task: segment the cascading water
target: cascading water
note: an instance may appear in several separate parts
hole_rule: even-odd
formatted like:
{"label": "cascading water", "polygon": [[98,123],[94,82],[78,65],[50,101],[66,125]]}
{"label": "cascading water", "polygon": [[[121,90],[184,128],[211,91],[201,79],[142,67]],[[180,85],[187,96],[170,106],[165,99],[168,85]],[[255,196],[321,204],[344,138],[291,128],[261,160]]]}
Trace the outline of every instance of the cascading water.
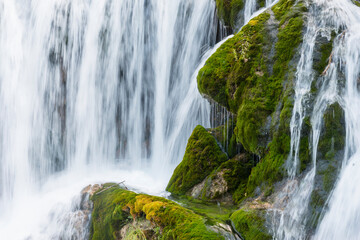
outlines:
{"label": "cascading water", "polygon": [[[273,226],[275,239],[306,239],[308,235],[306,227],[309,219],[307,213],[310,199],[314,186],[318,144],[322,127],[324,113],[329,106],[337,101],[345,111],[346,131],[346,143],[343,167],[337,184],[329,199],[329,210],[323,208],[326,212],[313,239],[359,239],[360,233],[357,223],[360,216],[360,206],[357,200],[356,176],[359,140],[359,115],[357,109],[359,102],[359,94],[358,90],[360,58],[360,36],[358,32],[360,25],[360,11],[351,1],[329,0],[308,1],[309,10],[307,32],[304,37],[300,61],[298,66],[295,90],[295,98],[293,114],[291,122],[291,152],[287,164],[289,176],[295,184],[288,187],[290,199],[286,208],[279,213],[275,209],[275,214],[280,220]],[[314,79],[312,67],[313,51],[317,35],[324,36],[331,40],[331,32],[335,32],[339,35],[335,38],[329,64],[319,79],[319,91],[311,107],[309,103],[310,99],[311,84]],[[304,118],[309,114],[311,118],[312,132],[312,140],[311,145],[313,166],[303,177],[301,183],[297,183],[296,175],[299,169],[299,158],[300,138],[306,136],[300,136]],[[345,77],[343,81],[342,73]]]}
{"label": "cascading water", "polygon": [[[290,199],[285,209],[280,212],[276,210],[273,212],[275,220],[273,227],[273,231],[276,239],[284,239],[288,240],[295,239],[304,239],[306,234],[305,227],[307,219],[306,215],[310,198],[312,192],[316,170],[316,151],[314,151],[312,156],[313,164],[312,168],[300,183],[295,178],[299,171],[300,162],[299,158],[300,146],[300,139],[307,136],[301,136],[301,132],[303,125],[304,118],[309,114],[309,107],[311,84],[314,79],[312,67],[313,67],[313,57],[315,42],[318,34],[325,34],[319,27],[321,20],[321,16],[317,15],[317,8],[307,2],[309,10],[309,14],[307,27],[307,31],[304,36],[304,41],[301,50],[301,56],[297,68],[295,88],[295,96],[292,117],[290,124],[291,139],[290,152],[287,162],[287,170],[292,183],[287,186],[285,190]],[[314,111],[315,115],[320,117],[313,118],[313,132],[318,131],[320,126],[323,112],[318,111]],[[318,138],[313,137],[312,149],[317,149]],[[279,223],[276,222],[279,217]]]}
{"label": "cascading water", "polygon": [[[257,0],[246,0],[244,10],[244,22],[246,23],[252,18],[254,13],[257,9]],[[277,0],[266,0],[265,2],[265,6],[263,7],[267,8],[271,6]]]}
{"label": "cascading water", "polygon": [[360,99],[359,87],[360,71],[360,36],[359,32],[360,24],[360,8],[355,7],[351,1],[341,1],[337,0],[327,1],[319,0],[319,4],[325,6],[326,11],[333,16],[331,20],[337,27],[345,30],[335,45],[333,53],[332,68],[329,77],[336,81],[338,77],[336,71],[343,71],[346,80],[340,95],[341,100],[344,106],[346,126],[346,140],[345,155],[341,172],[336,186],[329,199],[329,208],[318,228],[315,239],[360,239],[360,233],[358,222],[360,215],[359,189],[357,185],[359,180],[360,136],[360,113],[359,109]]}
{"label": "cascading water", "polygon": [[[175,165],[181,160],[189,134],[198,123],[209,127],[210,106],[197,92],[195,72],[204,52],[215,44],[217,33],[215,11],[215,3],[211,0],[182,1],[150,0],[101,1],[81,0],[48,0],[14,1],[0,0],[0,122],[0,237],[8,239],[34,239],[71,238],[68,225],[61,231],[54,231],[52,222],[61,222],[61,211],[54,212],[53,208],[76,210],[71,199],[78,194],[81,188],[94,181],[125,181],[133,187],[145,187],[150,192],[162,191]],[[55,207],[58,202],[62,207]],[[55,195],[63,196],[55,199]]]}
{"label": "cascading water", "polygon": [[[214,0],[167,1],[163,0],[127,0],[123,1],[61,0],[52,1],[40,0],[0,0],[0,238],[13,239],[82,239],[87,237],[88,212],[82,211],[80,190],[89,183],[125,180],[129,186],[151,193],[160,193],[174,166],[182,159],[187,139],[196,124],[210,127],[210,104],[197,93],[196,72],[212,52],[204,53],[216,42],[217,34]],[[287,167],[292,185],[288,187],[290,201],[284,210],[274,209],[274,239],[303,239],[308,237],[306,230],[308,205],[314,186],[316,171],[317,147],[323,122],[322,117],[329,105],[337,102],[345,109],[346,127],[346,145],[343,166],[338,182],[328,201],[329,210],[325,212],[314,238],[319,239],[359,239],[357,221],[360,217],[359,191],[356,187],[358,167],[360,137],[359,112],[360,96],[358,91],[360,58],[360,10],[349,0],[310,0],[306,2],[308,8],[307,27],[296,75],[294,110],[291,122],[291,151]],[[320,80],[318,94],[310,107],[311,84],[314,80],[312,59],[317,35],[330,38],[332,30],[337,33],[330,63]],[[299,158],[301,131],[305,117],[310,117],[312,128],[312,168],[299,180]],[[249,21],[256,9],[256,0],[246,0],[244,12],[245,22]],[[340,72],[344,73],[346,84],[341,83]],[[225,123],[228,123],[229,114],[224,110]],[[266,6],[273,4],[273,0],[266,0]]]}

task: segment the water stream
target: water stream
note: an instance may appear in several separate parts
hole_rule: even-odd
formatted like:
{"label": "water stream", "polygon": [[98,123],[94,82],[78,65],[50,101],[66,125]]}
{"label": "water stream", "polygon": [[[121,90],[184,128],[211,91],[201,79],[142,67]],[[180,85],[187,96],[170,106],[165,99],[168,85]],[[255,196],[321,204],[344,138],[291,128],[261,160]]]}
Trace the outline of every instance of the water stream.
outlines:
{"label": "water stream", "polygon": [[[306,227],[309,220],[309,201],[314,188],[317,162],[317,150],[323,122],[323,116],[327,108],[336,101],[345,110],[346,134],[346,144],[342,170],[339,176],[335,189],[331,194],[321,217],[319,227],[313,239],[360,239],[360,233],[357,223],[360,216],[360,204],[357,200],[358,192],[356,185],[356,168],[359,157],[359,111],[357,110],[359,102],[359,92],[358,88],[359,80],[360,52],[360,36],[358,30],[360,26],[360,10],[350,1],[328,0],[307,1],[309,12],[307,19],[307,31],[304,38],[296,76],[294,108],[291,123],[291,153],[287,162],[288,173],[292,182],[287,189],[289,200],[286,209],[274,212],[275,217],[274,232],[274,239],[305,239],[309,237]],[[327,37],[330,41],[332,32],[337,34],[333,41],[333,48],[329,64],[324,72],[318,79],[318,92],[315,99],[311,104],[311,85],[314,80],[314,74],[312,69],[315,43],[317,36]],[[312,131],[310,146],[312,153],[312,168],[298,180],[300,163],[299,157],[300,145],[300,138],[309,136],[300,136],[305,116],[310,117]]]}

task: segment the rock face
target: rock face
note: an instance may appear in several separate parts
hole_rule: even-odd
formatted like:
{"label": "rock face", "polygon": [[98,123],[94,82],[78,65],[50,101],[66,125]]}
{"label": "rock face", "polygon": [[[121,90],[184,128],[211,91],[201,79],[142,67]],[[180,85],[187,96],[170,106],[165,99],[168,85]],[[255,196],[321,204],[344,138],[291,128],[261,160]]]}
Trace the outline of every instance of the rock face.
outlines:
{"label": "rock face", "polygon": [[253,156],[245,153],[236,155],[231,159],[224,153],[214,138],[211,134],[212,130],[208,131],[201,126],[197,126],[194,131],[188,142],[187,149],[183,160],[175,170],[166,190],[177,195],[185,194],[195,198],[205,200],[219,201],[229,203],[236,201],[243,196],[248,176],[250,175],[251,169],[254,165]]}
{"label": "rock face", "polygon": [[[280,0],[274,6],[253,19],[234,36],[226,41],[207,61],[198,74],[198,89],[203,96],[225,107],[232,117],[231,124],[209,130],[227,155],[227,159],[219,161],[213,158],[215,164],[204,174],[191,177],[198,180],[191,183],[185,191],[177,192],[168,187],[170,192],[189,196],[206,201],[215,201],[240,204],[240,210],[231,216],[231,220],[244,239],[270,239],[269,233],[264,226],[264,213],[269,205],[265,203],[253,203],[260,197],[265,200],[271,195],[281,196],[279,192],[285,189],[276,187],[287,175],[284,164],[290,153],[290,128],[294,99],[294,89],[297,67],[300,57],[300,49],[306,29],[307,9],[303,1],[291,0]],[[317,152],[315,186],[311,199],[308,218],[314,226],[307,226],[310,231],[315,228],[330,192],[335,183],[344,152],[345,133],[344,112],[339,104],[335,103],[328,108],[324,115]],[[313,71],[314,81],[307,100],[309,105],[313,105],[319,91],[319,87],[331,61],[333,42],[336,34],[329,32],[327,36],[320,35],[316,38],[313,57]],[[310,117],[305,117],[301,131],[299,161],[296,181],[299,181],[312,166],[312,129]],[[234,0],[217,0],[218,14],[226,24],[234,28],[237,17],[242,14],[243,2]],[[187,166],[196,166],[197,156],[190,160],[184,157]],[[201,149],[188,145],[187,153],[195,150],[201,153]],[[287,202],[285,198],[280,200],[270,196],[269,201]],[[186,179],[182,177],[181,184],[186,185]],[[306,116],[312,115],[307,112]],[[358,4],[357,0],[353,3]]]}
{"label": "rock face", "polygon": [[237,203],[240,199],[244,197],[245,192],[244,192],[247,180],[251,172],[251,168],[255,165],[250,155],[244,153],[237,155],[233,158],[223,163],[199,184],[193,187],[191,191],[191,197],[204,200],[210,200],[225,203]]}

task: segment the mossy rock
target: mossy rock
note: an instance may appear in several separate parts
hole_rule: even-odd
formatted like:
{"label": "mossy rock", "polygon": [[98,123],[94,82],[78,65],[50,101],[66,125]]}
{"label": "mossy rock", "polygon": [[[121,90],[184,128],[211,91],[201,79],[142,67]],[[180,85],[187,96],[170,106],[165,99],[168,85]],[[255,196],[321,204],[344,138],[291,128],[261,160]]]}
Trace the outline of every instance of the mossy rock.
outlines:
{"label": "mossy rock", "polygon": [[[236,32],[244,23],[244,13],[246,0],[216,0],[216,4],[218,16],[220,20],[224,23],[224,25],[229,27],[235,31]],[[265,7],[267,1],[263,0],[256,0],[255,5],[256,3],[256,5],[255,9],[259,9]]]}
{"label": "mossy rock", "polygon": [[190,138],[189,138],[184,157],[182,161],[174,171],[166,190],[174,194],[185,194],[193,187],[203,181],[211,172],[217,168],[224,162],[228,160],[227,155],[223,152],[213,136],[203,127],[199,125],[194,130]]}
{"label": "mossy rock", "polygon": [[[284,175],[283,165],[290,151],[290,121],[292,113],[294,91],[293,91],[299,48],[302,41],[304,24],[303,15],[307,10],[302,1],[288,0],[280,0],[276,5],[253,19],[232,38],[228,39],[207,61],[203,68],[198,73],[198,88],[201,93],[211,98],[228,109],[232,113],[237,114],[236,127],[234,131],[237,142],[242,145],[247,152],[258,155],[261,160],[257,166],[253,169],[246,187],[248,193],[253,192],[258,186],[271,184],[281,179]],[[308,142],[304,140],[301,145],[305,153],[301,156],[304,169],[309,162]]]}
{"label": "mossy rock", "polygon": [[234,224],[236,229],[242,236],[244,240],[269,240],[273,238],[269,233],[265,226],[265,211],[257,209],[252,209],[248,207],[245,207],[233,213],[230,218]]}
{"label": "mossy rock", "polygon": [[241,152],[241,151],[243,147],[236,141],[236,137],[234,133],[234,129],[236,125],[236,122],[232,119],[231,119],[224,125],[222,125],[218,127],[210,129],[209,130],[211,133],[222,147],[222,148],[227,154],[229,158],[233,158],[234,157]]}
{"label": "mossy rock", "polygon": [[205,223],[206,220],[201,216],[196,214],[190,210],[186,209],[171,201],[160,197],[156,197],[143,194],[138,194],[120,188],[116,185],[107,189],[94,194],[91,199],[94,203],[94,207],[92,215],[91,230],[91,234],[90,239],[94,240],[101,239],[118,239],[119,232],[123,226],[132,221],[143,218],[149,221],[155,226],[154,229],[158,229],[157,238],[166,239],[225,239],[220,235],[212,231]]}
{"label": "mossy rock", "polygon": [[235,203],[239,203],[240,199],[244,198],[245,191],[245,187],[252,168],[254,165],[254,157],[250,154],[245,153],[237,155],[233,158],[223,163],[204,180],[204,181],[193,188],[191,194],[192,197],[206,201],[213,201],[225,203],[230,204]]}
{"label": "mossy rock", "polygon": [[323,120],[323,125],[322,127],[318,145],[317,164],[315,182],[315,188],[312,194],[310,204],[312,215],[310,225],[311,228],[316,228],[318,222],[328,197],[335,185],[341,166],[344,155],[346,133],[345,124],[345,113],[341,106],[337,103],[329,105],[324,113]]}
{"label": "mossy rock", "polygon": [[216,0],[216,4],[218,16],[223,22],[225,25],[231,27],[232,29],[236,29],[237,21],[239,17],[239,13],[243,10],[244,6],[244,1],[242,0]]}
{"label": "mossy rock", "polygon": [[322,157],[328,160],[332,159],[335,153],[343,149],[345,145],[345,137],[346,133],[344,111],[338,103],[330,105],[324,114],[324,120],[323,129],[321,133],[318,146],[318,150]]}

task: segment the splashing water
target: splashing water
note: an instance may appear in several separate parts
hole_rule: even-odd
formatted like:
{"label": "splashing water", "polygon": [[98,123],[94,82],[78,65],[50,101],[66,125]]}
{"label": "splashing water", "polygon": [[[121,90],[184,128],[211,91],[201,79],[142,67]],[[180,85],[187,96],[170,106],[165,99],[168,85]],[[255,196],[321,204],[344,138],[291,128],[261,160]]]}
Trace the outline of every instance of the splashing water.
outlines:
{"label": "splashing water", "polygon": [[[215,3],[211,0],[182,1],[150,0],[101,1],[81,0],[58,0],[54,1],[40,0],[0,0],[0,142],[0,236],[9,239],[23,239],[29,237],[35,239],[72,238],[66,227],[59,233],[51,229],[65,219],[61,212],[75,212],[80,199],[75,198],[83,187],[95,181],[127,180],[133,187],[140,184],[139,189],[148,192],[161,192],[174,167],[182,158],[188,137],[195,126],[199,124],[209,127],[210,106],[197,91],[195,72],[204,53],[215,44],[217,33],[215,11]],[[148,183],[157,189],[149,191]],[[53,220],[46,221],[49,212]],[[53,178],[62,179],[54,183]],[[117,168],[119,173],[112,174]],[[111,180],[108,176],[117,176]]]}

